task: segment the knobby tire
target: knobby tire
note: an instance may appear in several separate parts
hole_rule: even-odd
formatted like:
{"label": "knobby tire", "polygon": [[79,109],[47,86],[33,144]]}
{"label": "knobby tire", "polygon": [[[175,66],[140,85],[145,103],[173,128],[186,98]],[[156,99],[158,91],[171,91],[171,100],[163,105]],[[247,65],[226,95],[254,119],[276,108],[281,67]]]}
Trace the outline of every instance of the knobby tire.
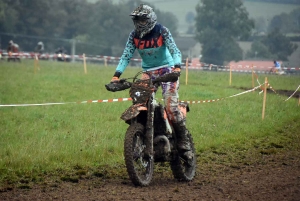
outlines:
{"label": "knobby tire", "polygon": [[132,123],[127,130],[125,137],[124,144],[124,154],[125,162],[128,174],[130,178],[134,185],[139,186],[148,186],[152,180],[154,168],[154,160],[144,156],[144,152],[145,146],[144,134],[145,130],[143,125],[139,123]]}
{"label": "knobby tire", "polygon": [[196,157],[196,153],[193,141],[193,139],[190,133],[189,132],[188,137],[190,141],[192,150],[194,154],[193,160],[191,165],[181,159],[179,155],[174,156],[174,158],[170,163],[171,168],[174,178],[178,180],[179,181],[186,181],[184,182],[192,181],[195,176],[196,170],[196,164],[197,160]]}

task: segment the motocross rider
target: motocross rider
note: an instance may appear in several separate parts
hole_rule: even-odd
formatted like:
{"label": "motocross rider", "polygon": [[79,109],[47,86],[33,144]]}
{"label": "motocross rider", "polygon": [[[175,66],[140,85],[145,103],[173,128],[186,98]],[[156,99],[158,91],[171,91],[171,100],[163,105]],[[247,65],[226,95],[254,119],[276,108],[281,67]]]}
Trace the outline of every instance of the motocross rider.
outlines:
{"label": "motocross rider", "polygon": [[[167,27],[157,23],[157,16],[151,7],[147,5],[142,4],[134,9],[130,15],[134,24],[134,28],[129,35],[125,48],[115,72],[112,78],[111,82],[118,82],[121,75],[129,63],[136,49],[142,58],[142,66],[143,70],[151,74],[151,79],[154,79],[165,74],[175,71],[180,73],[181,67],[181,52],[177,47],[171,34]],[[187,135],[188,133],[183,116],[178,107],[179,95],[178,96],[179,83],[179,79],[174,82],[161,82],[162,89],[162,93],[168,116],[171,121],[175,131],[178,142],[177,147],[180,153],[182,153],[185,159],[190,160],[193,156],[189,139]],[[149,78],[145,72],[141,77],[145,79]]]}

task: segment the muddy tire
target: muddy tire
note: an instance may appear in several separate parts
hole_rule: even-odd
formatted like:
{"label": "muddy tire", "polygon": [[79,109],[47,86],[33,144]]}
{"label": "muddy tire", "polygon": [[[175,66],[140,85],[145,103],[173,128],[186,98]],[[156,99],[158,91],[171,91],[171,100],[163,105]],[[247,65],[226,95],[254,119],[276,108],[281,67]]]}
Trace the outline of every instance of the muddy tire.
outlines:
{"label": "muddy tire", "polygon": [[125,137],[124,144],[124,154],[125,162],[128,174],[130,178],[134,185],[139,186],[148,186],[151,181],[153,176],[154,166],[154,160],[148,157],[145,157],[144,152],[145,147],[144,132],[145,130],[143,125],[139,123],[132,123],[127,130]]}
{"label": "muddy tire", "polygon": [[190,140],[192,150],[194,154],[194,156],[191,162],[191,164],[189,164],[185,161],[177,154],[174,158],[170,163],[171,168],[174,178],[178,180],[179,181],[184,181],[189,182],[187,181],[192,181],[195,176],[197,159],[196,158],[196,154],[192,136],[191,135],[189,132],[188,137]]}

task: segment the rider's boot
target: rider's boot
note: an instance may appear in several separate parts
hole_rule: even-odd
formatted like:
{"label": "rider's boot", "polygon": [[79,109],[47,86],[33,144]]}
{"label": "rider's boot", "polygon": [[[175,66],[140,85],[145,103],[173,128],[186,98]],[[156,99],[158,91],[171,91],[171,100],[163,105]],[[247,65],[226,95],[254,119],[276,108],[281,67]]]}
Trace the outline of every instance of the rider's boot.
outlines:
{"label": "rider's boot", "polygon": [[186,128],[185,122],[183,121],[179,121],[181,122],[173,123],[173,126],[176,134],[177,140],[177,147],[179,152],[183,154],[184,159],[190,161],[193,159],[193,154],[189,138],[188,137],[188,131]]}

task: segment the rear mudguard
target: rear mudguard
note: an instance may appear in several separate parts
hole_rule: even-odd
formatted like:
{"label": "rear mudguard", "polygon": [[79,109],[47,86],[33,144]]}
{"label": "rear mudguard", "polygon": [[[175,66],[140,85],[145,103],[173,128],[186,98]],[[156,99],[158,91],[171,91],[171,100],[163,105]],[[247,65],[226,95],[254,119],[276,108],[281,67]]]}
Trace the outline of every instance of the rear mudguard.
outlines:
{"label": "rear mudguard", "polygon": [[124,111],[120,118],[125,121],[127,121],[131,119],[137,117],[141,110],[142,111],[146,111],[147,109],[148,108],[144,105],[140,104],[135,104],[137,105],[133,105]]}

